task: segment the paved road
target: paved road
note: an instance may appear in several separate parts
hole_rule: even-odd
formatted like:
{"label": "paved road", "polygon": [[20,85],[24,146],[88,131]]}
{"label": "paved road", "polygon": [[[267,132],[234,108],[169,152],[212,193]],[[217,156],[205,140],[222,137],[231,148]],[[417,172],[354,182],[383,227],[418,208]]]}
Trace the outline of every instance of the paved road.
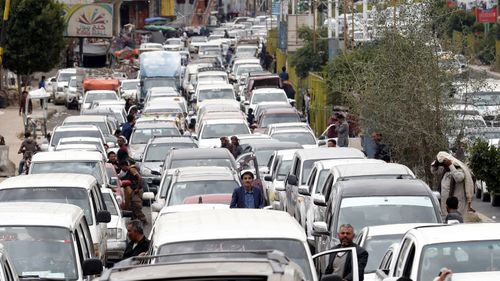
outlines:
{"label": "paved road", "polygon": [[500,207],[494,207],[489,203],[491,202],[482,202],[480,199],[474,198],[472,205],[473,208],[478,212],[482,214],[492,220],[492,221],[499,222],[500,216]]}

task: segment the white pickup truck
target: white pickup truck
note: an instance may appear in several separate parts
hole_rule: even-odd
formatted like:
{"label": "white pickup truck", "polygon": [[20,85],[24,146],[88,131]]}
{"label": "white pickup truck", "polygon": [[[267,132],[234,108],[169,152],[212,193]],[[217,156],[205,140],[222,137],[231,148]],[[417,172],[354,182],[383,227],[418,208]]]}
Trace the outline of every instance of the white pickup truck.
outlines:
{"label": "white pickup truck", "polygon": [[484,223],[481,224],[463,224],[447,225],[425,226],[412,229],[407,232],[398,247],[391,247],[386,253],[376,274],[376,280],[385,281],[395,281],[400,277],[404,276],[416,281],[434,280],[444,266],[453,271],[452,281],[478,280],[485,281],[499,280],[500,272],[500,238],[498,234],[500,230],[500,224]]}

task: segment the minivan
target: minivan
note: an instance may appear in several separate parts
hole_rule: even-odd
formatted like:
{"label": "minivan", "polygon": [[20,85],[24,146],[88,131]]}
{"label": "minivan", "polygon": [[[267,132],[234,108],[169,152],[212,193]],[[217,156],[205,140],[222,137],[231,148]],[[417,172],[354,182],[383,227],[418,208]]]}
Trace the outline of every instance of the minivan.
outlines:
{"label": "minivan", "polygon": [[0,184],[0,202],[17,202],[19,210],[23,210],[24,206],[18,202],[45,202],[73,204],[81,208],[84,212],[87,223],[94,242],[91,248],[97,257],[99,257],[104,262],[106,259],[107,224],[111,219],[110,212],[106,210],[106,206],[99,186],[95,178],[89,175],[73,174],[67,174],[33,174],[8,178]]}
{"label": "minivan", "polygon": [[75,205],[58,203],[26,202],[0,203],[0,237],[4,237],[2,242],[11,257],[18,275],[35,279],[52,280],[56,279],[67,280],[92,280],[93,276],[102,273],[103,264],[94,254],[92,244],[93,242],[83,210]]}

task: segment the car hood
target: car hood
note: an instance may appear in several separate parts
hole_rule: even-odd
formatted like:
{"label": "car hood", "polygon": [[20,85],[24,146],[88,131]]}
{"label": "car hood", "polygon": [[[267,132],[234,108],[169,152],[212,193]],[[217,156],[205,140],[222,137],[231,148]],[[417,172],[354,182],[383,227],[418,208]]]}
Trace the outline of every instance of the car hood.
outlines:
{"label": "car hood", "polygon": [[147,144],[131,144],[133,145],[129,145],[129,148],[131,153],[130,157],[131,156],[134,154],[142,154],[144,152],[146,145]]}
{"label": "car hood", "polygon": [[150,170],[160,172],[161,169],[160,164],[161,166],[163,162],[142,162],[141,165],[141,171],[145,166],[146,170]]}

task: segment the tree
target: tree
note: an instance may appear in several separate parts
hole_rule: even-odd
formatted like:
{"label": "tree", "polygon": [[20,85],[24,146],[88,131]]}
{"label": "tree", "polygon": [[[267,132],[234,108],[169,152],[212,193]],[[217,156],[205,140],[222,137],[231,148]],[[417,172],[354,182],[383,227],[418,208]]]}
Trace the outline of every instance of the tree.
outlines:
{"label": "tree", "polygon": [[63,36],[64,26],[63,15],[63,5],[53,0],[14,0],[11,7],[10,18],[6,30],[5,55],[4,64],[6,68],[16,73],[18,77],[23,76],[28,76],[35,72],[48,72],[60,62],[61,54],[65,47],[65,42]]}
{"label": "tree", "polygon": [[498,206],[500,202],[500,183],[498,179],[500,178],[500,149],[488,144],[488,142],[480,140],[477,140],[474,144],[470,151],[469,165],[477,179],[481,180],[485,182],[488,190],[492,196],[491,199],[493,205]]}
{"label": "tree", "polygon": [[316,49],[314,49],[314,31],[307,27],[301,27],[298,32],[298,37],[304,41],[304,46],[296,51],[296,53],[291,56],[291,65],[296,68],[297,75],[301,78],[307,77],[308,73],[312,71],[319,71],[324,66],[328,59],[328,43],[326,39],[326,28],[316,29]]}

